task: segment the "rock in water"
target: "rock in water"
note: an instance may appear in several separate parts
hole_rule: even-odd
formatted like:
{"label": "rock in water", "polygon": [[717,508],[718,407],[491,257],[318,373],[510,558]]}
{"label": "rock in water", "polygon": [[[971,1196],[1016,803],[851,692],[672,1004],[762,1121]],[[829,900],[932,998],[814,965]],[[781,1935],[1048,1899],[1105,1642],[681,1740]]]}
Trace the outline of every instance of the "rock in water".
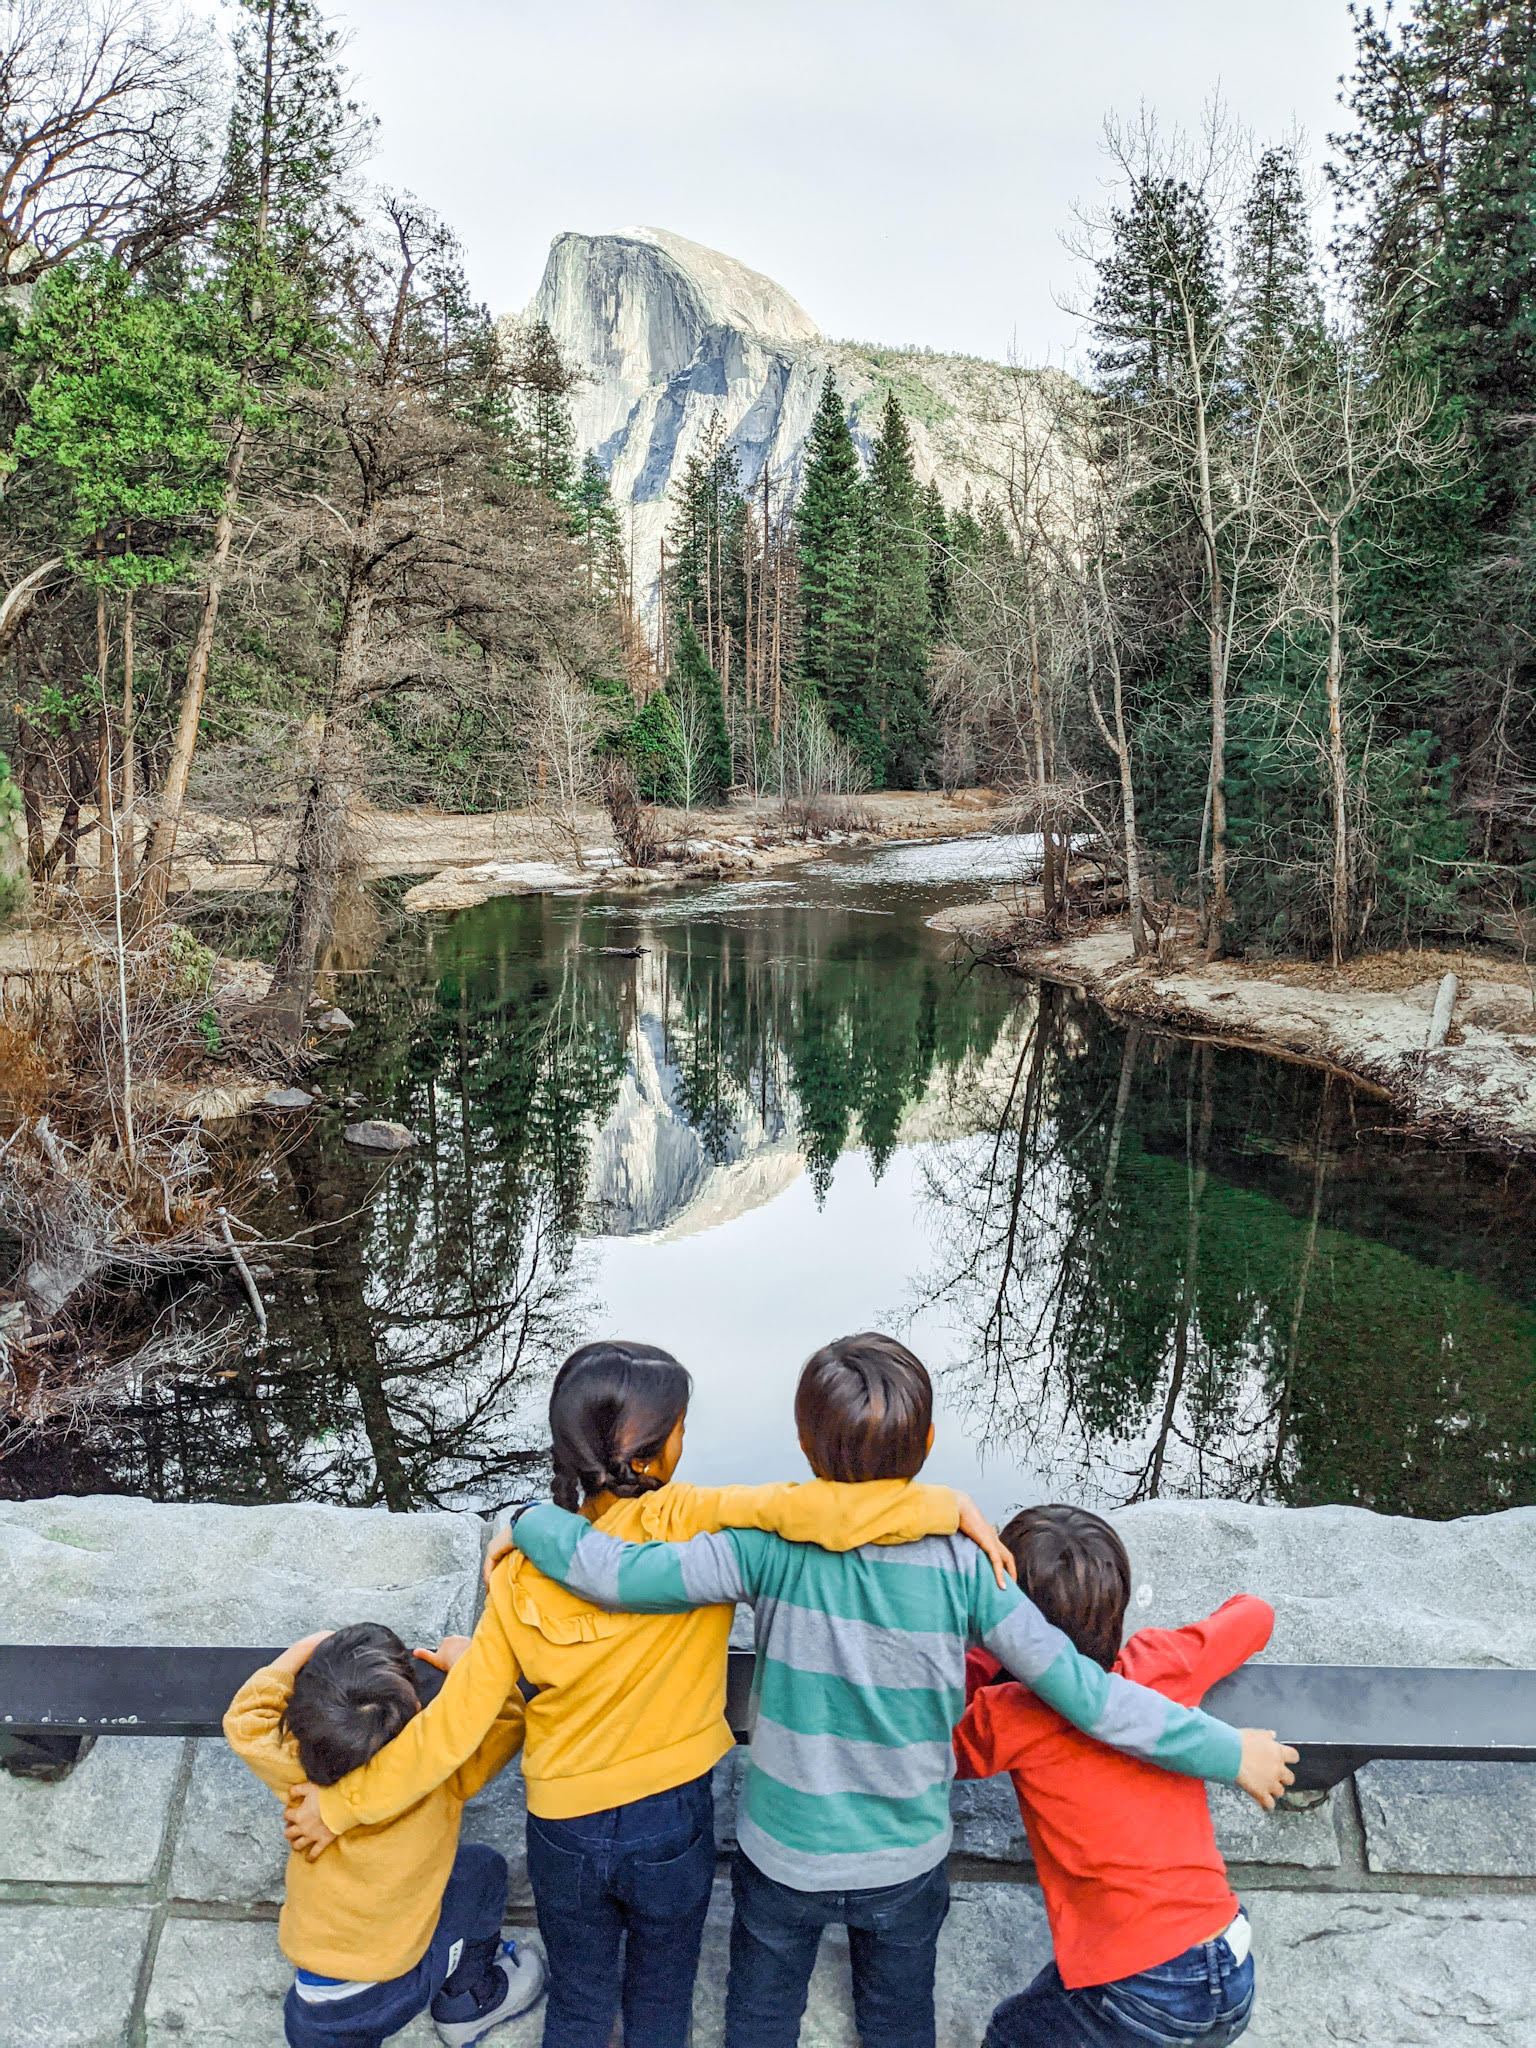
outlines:
{"label": "rock in water", "polygon": [[259,1107],[278,1112],[294,1112],[312,1109],[315,1105],[315,1098],[305,1089],[295,1087],[271,1090],[260,1098]]}
{"label": "rock in water", "polygon": [[365,1149],[387,1152],[398,1152],[414,1147],[418,1142],[417,1135],[401,1124],[381,1119],[369,1119],[346,1127],[343,1135],[348,1142]]}
{"label": "rock in water", "polygon": [[538,293],[523,318],[545,320],[569,363],[587,375],[569,394],[579,453],[595,452],[609,476],[615,505],[631,509],[637,592],[647,605],[654,596],[671,482],[702,446],[717,412],[739,457],[743,486],[760,501],[765,470],[777,504],[798,478],[806,438],[828,369],[853,410],[853,434],[867,458],[888,390],[896,388],[907,416],[919,481],[934,479],[953,504],[969,483],[978,501],[996,484],[987,466],[997,418],[1017,414],[1020,400],[1044,422],[1072,385],[1057,371],[1020,371],[967,358],[831,342],[783,287],[731,257],[660,229],[634,228],[610,234],[562,233],[553,240]]}

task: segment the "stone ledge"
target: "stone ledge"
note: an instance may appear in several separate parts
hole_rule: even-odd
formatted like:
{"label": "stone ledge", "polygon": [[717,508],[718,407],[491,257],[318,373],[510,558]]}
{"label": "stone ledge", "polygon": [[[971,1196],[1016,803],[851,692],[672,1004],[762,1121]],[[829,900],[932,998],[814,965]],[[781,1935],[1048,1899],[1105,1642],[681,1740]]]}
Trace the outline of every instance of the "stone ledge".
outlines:
{"label": "stone ledge", "polygon": [[[143,2042],[150,2048],[284,2048],[282,2006],[294,1973],[278,1949],[273,1926],[178,1917],[165,1922],[144,2007]],[[531,2012],[495,2032],[494,2048],[536,2048],[543,2030],[543,2002]],[[425,2014],[390,2039],[404,2048],[440,2048],[439,2038]]]}
{"label": "stone ledge", "polygon": [[1369,1868],[1372,1872],[1464,1876],[1536,1878],[1536,1766],[1513,1764],[1386,1762],[1371,1764],[1356,1774]]}
{"label": "stone ledge", "polygon": [[484,1524],[473,1514],[403,1514],[311,1504],[242,1508],[207,1505],[160,1505],[134,1498],[95,1496],[0,1504],[0,1612],[9,1641],[45,1643],[260,1645],[286,1643],[318,1627],[362,1620],[384,1621],[413,1644],[472,1627]]}
{"label": "stone ledge", "polygon": [[66,1779],[55,1785],[21,1780],[0,1771],[0,1881],[142,1885],[153,1879],[164,1842],[174,1791],[187,1746],[180,1741],[106,1737],[99,1739]]}
{"label": "stone ledge", "polygon": [[150,1910],[119,1907],[71,1908],[0,1905],[0,2003],[6,2048],[122,2048],[130,2025],[137,1986],[152,1925]]}

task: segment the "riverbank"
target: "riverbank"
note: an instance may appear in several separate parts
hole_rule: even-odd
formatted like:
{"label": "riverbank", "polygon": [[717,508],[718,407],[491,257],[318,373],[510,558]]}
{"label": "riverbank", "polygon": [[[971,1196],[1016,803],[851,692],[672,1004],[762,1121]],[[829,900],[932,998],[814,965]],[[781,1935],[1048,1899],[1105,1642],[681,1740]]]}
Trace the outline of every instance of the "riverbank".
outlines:
{"label": "riverbank", "polygon": [[[103,1737],[60,1784],[0,1778],[0,1989],[16,2048],[281,2048],[281,2002],[291,1977],[275,1942],[285,1854],[276,1804],[219,1741]],[[1217,1836],[1252,1920],[1259,1985],[1251,2047],[1529,2048],[1536,1974],[1536,1773],[1521,1764],[1371,1763],[1326,1795],[1306,1794],[1268,1816],[1227,1787],[1211,1793]],[[278,1644],[320,1625],[375,1618],[420,1643],[472,1625],[487,1523],[471,1513],[392,1514],[307,1504],[267,1507],[168,1506],[102,1496],[0,1504],[0,1634],[33,1643]],[[1132,1559],[1132,1627],[1179,1625],[1243,1589],[1271,1600],[1278,1620],[1267,1657],[1286,1663],[1536,1665],[1536,1510],[1422,1523],[1348,1508],[1280,1509],[1221,1502],[1151,1502],[1113,1515]],[[1044,1911],[1010,1785],[1002,1778],[954,1788],[953,1908],[941,1939],[937,1997],[940,2048],[976,2048],[994,2003],[1022,1986],[1049,1955]],[[716,1767],[717,1836],[723,1859],[696,1994],[694,2040],[703,2048],[719,2043],[730,1905],[723,1857],[732,1844],[741,1751]],[[508,1917],[524,1940],[531,1925],[521,1770],[515,1762],[465,1810],[465,1837],[499,1848],[510,1865]],[[825,1942],[801,2039],[820,2048],[854,2048],[846,1942]],[[534,2048],[543,2009],[505,2029],[506,2048]],[[425,2019],[400,2036],[405,2048],[433,2041]],[[88,1971],[50,1966],[73,1953],[91,1956]]]}
{"label": "riverbank", "polygon": [[[1166,937],[1159,960],[1137,963],[1124,918],[1101,919],[1066,940],[1031,940],[1010,902],[995,900],[943,910],[929,921],[934,928],[954,933],[1004,970],[1080,988],[1116,1017],[1142,1019],[1187,1034],[1332,1068],[1389,1098],[1406,1116],[1438,1135],[1536,1151],[1536,979],[1518,961],[1489,952],[1449,949],[1402,949],[1364,955],[1338,969],[1319,962],[1232,959],[1207,963],[1190,930]],[[1458,991],[1446,1043],[1426,1049],[1437,993],[1446,974],[1457,976]]]}
{"label": "riverbank", "polygon": [[[364,877],[422,876],[404,899],[411,911],[456,911],[500,895],[580,892],[597,886],[649,888],[755,872],[812,859],[838,847],[960,837],[1002,830],[1003,798],[989,789],[945,793],[889,791],[817,800],[810,808],[822,813],[810,833],[775,800],[688,811],[654,809],[657,835],[678,853],[646,871],[625,868],[606,812],[599,807],[581,808],[562,821],[543,811],[519,810],[460,815],[423,806],[395,812],[361,804],[350,818],[354,855]],[[174,880],[178,895],[276,892],[287,887],[292,850],[286,821],[237,823],[189,811],[179,841]],[[94,847],[89,837],[81,846],[82,875],[93,871]]]}

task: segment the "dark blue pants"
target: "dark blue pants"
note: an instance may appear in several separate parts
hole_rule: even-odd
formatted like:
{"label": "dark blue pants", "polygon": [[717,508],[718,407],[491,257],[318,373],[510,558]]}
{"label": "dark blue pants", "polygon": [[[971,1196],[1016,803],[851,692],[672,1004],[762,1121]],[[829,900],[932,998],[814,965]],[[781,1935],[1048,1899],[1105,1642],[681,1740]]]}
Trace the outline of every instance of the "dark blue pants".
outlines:
{"label": "dark blue pants", "polygon": [[1020,1994],[995,2009],[984,2038],[984,2048],[1226,2048],[1247,2028],[1254,1995],[1254,1968],[1251,1953],[1238,1965],[1225,1939],[1219,1939],[1194,1947],[1164,1965],[1109,1984],[1068,1990],[1053,1962]]}
{"label": "dark blue pants", "polygon": [[529,1815],[527,1826],[528,1867],[548,1965],[548,1997],[542,2048],[607,2048],[615,2019],[622,2009],[625,2041],[639,2048],[687,2048],[693,1989],[716,1860],[711,1779],[707,1775],[680,1787],[627,1804],[570,1819],[551,1820]]}
{"label": "dark blue pants", "polygon": [[837,1923],[848,1927],[855,2015],[863,2048],[935,2048],[934,1986],[937,1940],[950,1903],[945,1864],[896,1886],[839,1892],[800,1892],[767,1877],[738,1850],[733,1870],[734,1911],[724,2038],[725,2048],[795,2048],[823,1928]]}
{"label": "dark blue pants", "polygon": [[[291,1987],[283,2010],[288,2048],[376,2048],[428,2007],[439,1991],[463,1992],[477,1989],[497,1954],[502,1920],[507,1904],[507,1864],[499,1853],[481,1844],[460,1845],[444,1893],[437,1926],[427,1951],[412,1971],[355,1996],[320,2004],[305,2003]],[[450,1975],[450,1953],[458,1942],[464,1945]]]}

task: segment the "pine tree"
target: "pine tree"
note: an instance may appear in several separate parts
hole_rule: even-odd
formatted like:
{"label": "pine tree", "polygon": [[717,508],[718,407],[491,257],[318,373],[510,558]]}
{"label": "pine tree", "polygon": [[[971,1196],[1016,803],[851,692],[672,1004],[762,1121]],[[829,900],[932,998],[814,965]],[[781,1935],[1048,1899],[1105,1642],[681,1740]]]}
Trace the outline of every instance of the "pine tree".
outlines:
{"label": "pine tree", "polygon": [[1239,339],[1250,353],[1266,354],[1276,348],[1291,348],[1317,332],[1322,320],[1306,194],[1294,150],[1271,146],[1261,154],[1239,222],[1233,248],[1233,274]]}
{"label": "pine tree", "polygon": [[952,609],[950,555],[952,540],[949,518],[937,481],[933,479],[921,493],[921,519],[927,546],[927,572],[930,636],[936,639],[948,632]]}
{"label": "pine tree", "polygon": [[620,519],[612,500],[608,477],[596,453],[587,451],[569,493],[572,529],[583,554],[587,592],[593,598],[612,602],[618,594],[623,580],[622,537]]}
{"label": "pine tree", "polygon": [[1122,407],[1142,406],[1188,382],[1190,356],[1205,360],[1211,353],[1222,315],[1222,286],[1216,228],[1204,197],[1181,178],[1148,176],[1137,179],[1128,205],[1110,214],[1111,244],[1098,266],[1098,282],[1092,307],[1093,341],[1091,356],[1100,390]]}
{"label": "pine tree", "polygon": [[1419,0],[1402,16],[1361,15],[1349,104],[1358,126],[1342,139],[1336,178],[1359,225],[1345,243],[1362,312],[1408,372],[1432,375],[1441,393],[1443,422],[1467,449],[1466,472],[1391,534],[1377,588],[1376,636],[1437,652],[1438,703],[1430,713],[1462,790],[1471,784],[1485,809],[1484,851],[1529,864],[1536,848],[1519,792],[1536,774],[1536,616],[1531,568],[1536,546],[1536,459],[1528,423],[1536,413],[1536,0]]}
{"label": "pine tree", "polygon": [[829,371],[807,441],[805,473],[796,513],[801,633],[799,665],[803,681],[819,695],[832,730],[870,760],[879,760],[879,736],[868,713],[868,665],[860,597],[860,559],[864,530],[864,487],[849,422],[835,381]]}
{"label": "pine tree", "polygon": [[866,495],[867,531],[861,577],[868,621],[868,714],[878,737],[879,751],[870,762],[873,779],[897,787],[920,787],[926,778],[933,754],[932,721],[927,679],[930,647],[929,556],[906,421],[894,393],[888,391],[872,456]]}
{"label": "pine tree", "polygon": [[718,675],[741,674],[744,636],[743,525],[745,518],[738,451],[726,441],[723,417],[716,412],[701,445],[691,453],[673,490],[675,509],[668,531],[667,600],[671,617],[695,630],[707,661]]}
{"label": "pine tree", "polygon": [[535,321],[519,336],[513,352],[512,378],[516,389],[512,435],[515,470],[522,482],[560,503],[567,503],[576,474],[574,429],[568,398],[577,374],[564,361],[557,342],[546,321]]}

